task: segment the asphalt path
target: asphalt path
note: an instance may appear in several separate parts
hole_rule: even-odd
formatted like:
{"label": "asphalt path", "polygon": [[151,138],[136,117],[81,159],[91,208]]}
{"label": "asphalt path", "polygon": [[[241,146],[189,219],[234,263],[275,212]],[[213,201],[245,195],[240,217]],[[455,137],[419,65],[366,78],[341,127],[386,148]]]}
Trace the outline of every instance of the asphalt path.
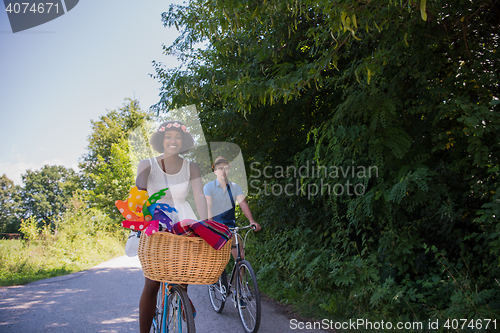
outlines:
{"label": "asphalt path", "polygon": [[[10,333],[23,332],[87,332],[91,333],[102,332],[138,332],[138,302],[142,289],[144,279],[138,258],[122,256],[100,264],[86,271],[75,273],[65,276],[43,280],[20,286],[6,287],[0,288],[0,332]],[[227,302],[222,314],[218,314],[213,311],[208,297],[207,286],[201,285],[189,285],[188,294],[196,308],[197,314],[195,321],[197,333],[226,333],[244,332],[236,309],[231,301]],[[291,320],[296,319],[291,315],[286,315],[281,307],[272,302],[263,299],[261,321],[259,333],[301,332],[306,333],[325,332],[320,330],[292,329]]]}

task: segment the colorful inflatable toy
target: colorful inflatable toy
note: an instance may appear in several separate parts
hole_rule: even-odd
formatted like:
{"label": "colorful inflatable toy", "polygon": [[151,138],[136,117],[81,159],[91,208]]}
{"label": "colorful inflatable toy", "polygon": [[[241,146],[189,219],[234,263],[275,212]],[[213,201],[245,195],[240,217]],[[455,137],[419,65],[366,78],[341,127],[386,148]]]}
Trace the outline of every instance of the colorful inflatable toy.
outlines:
{"label": "colorful inflatable toy", "polygon": [[124,216],[126,220],[122,222],[122,227],[137,231],[144,231],[148,236],[164,229],[171,231],[172,229],[172,221],[171,217],[172,213],[177,213],[176,209],[164,203],[157,203],[157,201],[164,197],[168,188],[159,191],[149,197],[147,191],[140,190],[135,186],[130,189],[128,199],[125,201],[117,200],[115,204],[119,211]]}

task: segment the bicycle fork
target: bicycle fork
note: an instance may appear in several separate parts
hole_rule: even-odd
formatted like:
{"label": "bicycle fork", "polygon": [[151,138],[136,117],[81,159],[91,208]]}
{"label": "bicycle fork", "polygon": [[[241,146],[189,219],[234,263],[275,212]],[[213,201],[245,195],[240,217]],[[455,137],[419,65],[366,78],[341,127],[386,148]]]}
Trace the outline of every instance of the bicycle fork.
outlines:
{"label": "bicycle fork", "polygon": [[225,302],[226,302],[228,293],[230,290],[230,288],[226,288],[226,286],[219,280],[218,282],[220,290],[220,292],[222,296],[222,301]]}
{"label": "bicycle fork", "polygon": [[[231,276],[228,282],[228,292],[224,294],[225,301],[229,295],[234,293],[233,300],[233,302],[236,309],[237,307],[237,301],[241,295],[241,286],[237,286],[237,280],[236,276],[238,273],[238,266],[239,262],[243,259],[239,258],[238,257],[237,262],[233,267],[233,269],[231,273]],[[232,290],[233,288],[232,293],[231,292],[231,288]],[[238,280],[241,281],[241,278]]]}

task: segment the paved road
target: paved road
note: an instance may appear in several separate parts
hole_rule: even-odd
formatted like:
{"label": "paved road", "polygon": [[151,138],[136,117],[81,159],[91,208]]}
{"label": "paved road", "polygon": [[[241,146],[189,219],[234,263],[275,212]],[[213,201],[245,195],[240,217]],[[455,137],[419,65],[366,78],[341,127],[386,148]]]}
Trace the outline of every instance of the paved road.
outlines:
{"label": "paved road", "polygon": [[[60,277],[43,280],[20,286],[0,288],[0,332],[10,333],[25,332],[87,332],[91,333],[102,332],[138,332],[138,302],[142,289],[143,279],[142,270],[137,257],[131,258],[122,256],[96,266],[89,270]],[[226,333],[244,332],[232,302],[228,302],[222,314],[218,314],[213,311],[209,302],[206,286],[190,285],[188,294],[197,308],[196,327],[198,333]],[[290,321],[273,303],[262,301],[262,319],[259,333],[301,332],[305,333],[322,332],[309,330],[291,330]]]}

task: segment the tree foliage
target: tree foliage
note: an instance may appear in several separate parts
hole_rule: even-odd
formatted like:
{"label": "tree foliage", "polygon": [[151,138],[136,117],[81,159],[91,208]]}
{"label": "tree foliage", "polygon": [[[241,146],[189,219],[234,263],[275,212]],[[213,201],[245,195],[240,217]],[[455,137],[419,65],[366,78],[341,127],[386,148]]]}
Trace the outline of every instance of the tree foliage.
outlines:
{"label": "tree foliage", "polygon": [[107,213],[110,217],[120,217],[114,205],[115,200],[126,198],[130,188],[134,183],[135,166],[131,165],[128,137],[130,133],[148,119],[149,115],[141,110],[137,100],[125,99],[123,107],[109,111],[97,121],[92,121],[92,132],[88,139],[88,152],[83,158],[80,165],[85,183],[85,187],[91,204]]}
{"label": "tree foliage", "polygon": [[[233,141],[242,147],[248,162],[256,161],[272,167],[294,163],[299,168],[307,163],[319,167],[346,169],[355,166],[377,166],[377,177],[364,177],[349,172],[337,177],[322,173],[299,179],[302,188],[315,185],[329,189],[348,183],[366,189],[361,196],[326,192],[313,196],[255,196],[252,201],[259,212],[270,221],[266,226],[270,232],[263,237],[261,268],[282,289],[301,285],[313,286],[311,293],[328,291],[346,300],[344,309],[333,307],[329,300],[320,300],[324,310],[348,317],[363,304],[381,309],[378,315],[481,317],[498,314],[498,289],[494,281],[499,278],[500,234],[499,148],[500,137],[498,55],[500,1],[401,1],[383,0],[361,1],[258,1],[254,2],[194,0],[183,6],[172,6],[163,16],[165,25],[178,27],[182,35],[164,51],[183,60],[183,66],[169,70],[156,63],[157,77],[163,85],[163,94],[158,109],[196,103],[211,141]],[[277,232],[286,232],[285,238],[301,244],[301,248],[281,242],[277,250],[273,234]],[[271,183],[283,186],[297,179],[288,176],[266,179]],[[297,260],[302,253],[318,256],[302,264]]]}
{"label": "tree foliage", "polygon": [[22,202],[21,207],[25,218],[32,217],[40,224],[50,225],[54,223],[54,218],[61,215],[66,209],[73,192],[79,187],[79,180],[77,175],[73,169],[62,166],[53,166],[45,165],[39,170],[28,170],[22,176],[23,187],[21,193]]}
{"label": "tree foliage", "polygon": [[20,224],[20,210],[19,206],[20,200],[20,186],[16,185],[4,174],[0,179],[0,232],[4,232],[11,233],[17,232]]}

